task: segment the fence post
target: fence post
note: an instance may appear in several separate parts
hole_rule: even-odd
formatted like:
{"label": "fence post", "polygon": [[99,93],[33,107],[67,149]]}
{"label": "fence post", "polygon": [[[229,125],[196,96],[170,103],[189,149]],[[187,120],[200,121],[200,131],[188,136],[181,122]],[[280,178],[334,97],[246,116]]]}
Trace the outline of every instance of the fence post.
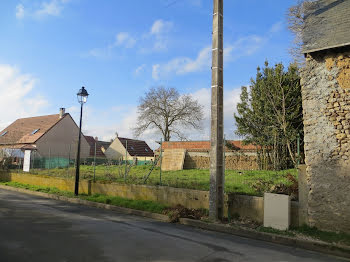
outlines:
{"label": "fence post", "polygon": [[95,142],[94,155],[94,171],[93,180],[95,183],[95,179],[96,165],[96,140],[95,138]]}
{"label": "fence post", "polygon": [[67,169],[67,177],[69,177],[69,171],[70,165],[70,161],[71,147],[71,143],[69,146],[68,160]]}
{"label": "fence post", "polygon": [[160,185],[162,185],[162,139],[161,137],[160,144]]}
{"label": "fence post", "polygon": [[50,174],[51,162],[51,148],[49,148],[49,157],[48,170],[48,174]]}
{"label": "fence post", "polygon": [[33,153],[32,156],[32,169],[34,169],[35,161],[34,157],[35,159],[35,150],[33,150],[32,153]]}
{"label": "fence post", "polygon": [[125,171],[124,178],[124,182],[126,182],[127,170],[127,148],[128,144],[126,139],[125,154]]}

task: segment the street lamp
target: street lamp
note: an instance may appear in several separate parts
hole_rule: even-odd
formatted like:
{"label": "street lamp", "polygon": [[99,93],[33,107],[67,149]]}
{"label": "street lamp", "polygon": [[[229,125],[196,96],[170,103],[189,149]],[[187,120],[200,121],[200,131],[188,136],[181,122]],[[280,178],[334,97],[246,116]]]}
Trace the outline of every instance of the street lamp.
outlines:
{"label": "street lamp", "polygon": [[79,187],[79,181],[80,161],[80,150],[81,136],[82,120],[83,104],[87,102],[88,95],[89,95],[85,87],[82,87],[77,94],[77,98],[79,103],[81,104],[80,119],[79,132],[77,149],[76,166],[75,186],[75,193],[76,197],[78,195]]}

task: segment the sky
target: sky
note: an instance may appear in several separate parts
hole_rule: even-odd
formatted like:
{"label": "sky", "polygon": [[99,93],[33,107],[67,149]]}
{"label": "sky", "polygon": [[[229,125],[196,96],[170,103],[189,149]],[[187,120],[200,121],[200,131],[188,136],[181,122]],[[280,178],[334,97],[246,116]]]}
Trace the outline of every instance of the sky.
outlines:
{"label": "sky", "polygon": [[[159,86],[174,87],[182,94],[190,94],[203,105],[205,118],[202,124],[202,130],[187,130],[188,140],[207,140],[210,136],[210,111],[212,7],[212,0],[139,0],[115,1],[71,0],[1,0],[0,5],[0,31],[2,35],[0,43],[0,130],[19,118],[59,113],[59,107],[65,107],[78,124],[80,106],[77,101],[76,94],[81,86],[85,86],[90,95],[87,102],[84,106],[83,133],[104,140],[114,139],[116,132],[122,137],[134,138],[132,129],[137,123],[137,107],[139,100],[150,88]],[[239,99],[241,85],[249,85],[251,77],[255,77],[257,66],[263,66],[266,59],[271,65],[280,62],[287,66],[292,60],[288,50],[292,44],[293,37],[286,27],[286,13],[289,7],[295,4],[295,0],[224,0],[224,121],[225,135],[227,139],[241,139],[235,135],[234,113]],[[144,139],[153,148],[161,137],[160,133],[154,130],[148,130],[138,139]]]}

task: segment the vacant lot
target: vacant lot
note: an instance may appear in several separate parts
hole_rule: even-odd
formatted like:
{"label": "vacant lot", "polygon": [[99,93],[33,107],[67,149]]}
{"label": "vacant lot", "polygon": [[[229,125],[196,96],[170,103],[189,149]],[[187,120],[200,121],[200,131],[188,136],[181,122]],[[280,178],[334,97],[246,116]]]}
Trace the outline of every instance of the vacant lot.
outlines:
{"label": "vacant lot", "polygon": [[[144,181],[151,169],[150,165],[127,167],[128,174],[125,177],[125,166],[115,166],[101,165],[96,167],[96,181],[112,182],[134,184],[160,185],[167,186],[203,190],[209,190],[209,170],[205,169],[194,169],[178,171],[172,171],[162,172],[160,180],[160,171],[158,167],[153,170],[146,182]],[[268,171],[262,170],[248,171],[226,170],[225,175],[225,192],[230,193],[236,193],[260,196],[265,192],[270,192],[276,189],[276,187],[280,188],[292,185],[294,181],[290,180],[297,177],[297,171],[294,169],[279,171]],[[73,179],[75,175],[75,168],[57,168],[59,169],[31,170],[31,174],[38,174]],[[94,170],[93,166],[81,166],[80,171],[80,175],[81,179],[93,179],[94,175]]]}

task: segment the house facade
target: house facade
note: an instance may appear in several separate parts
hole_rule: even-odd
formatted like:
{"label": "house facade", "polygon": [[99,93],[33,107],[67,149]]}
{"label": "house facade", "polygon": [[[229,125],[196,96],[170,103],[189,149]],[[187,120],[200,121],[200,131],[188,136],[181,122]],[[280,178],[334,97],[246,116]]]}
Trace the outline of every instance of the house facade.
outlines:
{"label": "house facade", "polygon": [[350,232],[350,111],[350,1],[322,0],[312,3],[304,15],[304,26],[302,34],[303,40],[303,52],[306,59],[305,64],[301,71],[301,80],[303,104],[305,162],[306,166],[305,177],[300,185],[306,185],[298,190],[305,190],[305,223],[326,230]]}
{"label": "house facade", "polygon": [[106,157],[109,159],[120,160],[120,159],[125,160],[133,160],[137,159],[141,161],[149,161],[154,160],[154,154],[153,150],[149,147],[145,141],[126,138],[116,137],[115,139],[108,148],[105,152]]}
{"label": "house facade", "polygon": [[[49,115],[18,119],[0,132],[0,149],[9,150],[30,150],[35,151],[35,155],[39,157],[43,157],[47,158],[52,157],[56,157],[74,159],[76,158],[77,143],[79,131],[79,127],[75,123],[70,114],[66,113],[62,107],[59,114]],[[81,158],[86,158],[89,156],[90,148],[88,143],[84,136],[81,137]]]}

